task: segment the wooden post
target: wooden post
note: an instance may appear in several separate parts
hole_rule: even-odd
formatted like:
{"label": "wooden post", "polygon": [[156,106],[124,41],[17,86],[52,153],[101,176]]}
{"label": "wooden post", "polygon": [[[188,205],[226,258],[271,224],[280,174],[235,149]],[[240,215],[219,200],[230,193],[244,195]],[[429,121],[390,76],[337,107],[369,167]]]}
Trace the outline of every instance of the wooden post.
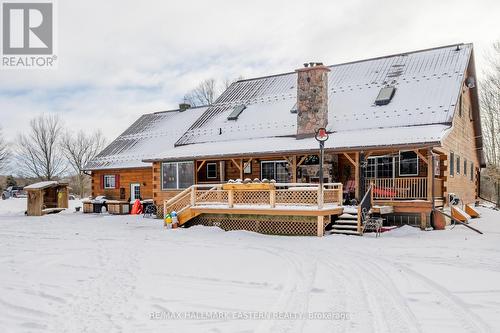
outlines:
{"label": "wooden post", "polygon": [[322,209],[323,207],[324,202],[323,197],[323,191],[321,189],[322,185],[318,185],[317,195],[317,199],[318,209]]}
{"label": "wooden post", "polygon": [[270,206],[271,208],[275,208],[276,204],[276,193],[275,188],[271,188],[273,189],[270,189]]}
{"label": "wooden post", "polygon": [[321,237],[322,236],[324,235],[324,216],[321,215],[317,217],[317,236]]}
{"label": "wooden post", "polygon": [[191,186],[191,206],[195,206],[196,200],[196,194],[195,187],[193,186]]}
{"label": "wooden post", "polygon": [[239,167],[240,175],[240,179],[243,180],[244,175],[243,160],[241,157],[240,162],[240,169]]}
{"label": "wooden post", "polygon": [[297,157],[295,154],[292,159],[292,183],[297,183]]}
{"label": "wooden post", "polygon": [[433,155],[430,149],[429,149],[428,153],[427,172],[427,197],[428,201],[431,201],[435,198],[432,198],[433,188],[432,189],[433,183],[433,177],[434,172],[433,167],[433,163],[432,158],[433,160]]}
{"label": "wooden post", "polygon": [[359,166],[360,160],[359,152],[356,152],[355,155],[355,196],[356,200],[361,200],[360,195],[360,185],[361,187],[360,180],[360,170]]}
{"label": "wooden post", "polygon": [[234,191],[233,189],[229,189],[228,192],[228,204],[229,208],[233,208],[234,204]]}

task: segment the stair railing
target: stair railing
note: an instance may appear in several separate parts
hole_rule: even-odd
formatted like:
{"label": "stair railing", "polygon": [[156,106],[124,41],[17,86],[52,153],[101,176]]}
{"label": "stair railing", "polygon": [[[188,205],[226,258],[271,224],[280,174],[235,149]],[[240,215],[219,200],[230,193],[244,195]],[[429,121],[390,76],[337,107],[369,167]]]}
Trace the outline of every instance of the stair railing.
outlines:
{"label": "stair railing", "polygon": [[365,211],[365,212],[369,212],[372,206],[373,198],[373,184],[370,184],[369,187],[360,203],[358,206],[357,211],[357,230],[361,235],[362,229],[362,220],[363,216],[362,212]]}

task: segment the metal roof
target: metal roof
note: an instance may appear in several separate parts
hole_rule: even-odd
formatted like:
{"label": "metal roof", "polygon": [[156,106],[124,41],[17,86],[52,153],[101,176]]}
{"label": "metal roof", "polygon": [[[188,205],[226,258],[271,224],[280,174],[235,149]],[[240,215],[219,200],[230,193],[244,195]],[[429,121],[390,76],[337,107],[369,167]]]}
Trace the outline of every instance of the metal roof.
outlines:
{"label": "metal roof", "polygon": [[150,167],[150,163],[143,162],[143,160],[154,156],[156,152],[160,151],[164,152],[174,148],[174,143],[188,128],[206,109],[206,107],[198,107],[182,111],[176,110],[152,113],[143,115],[91,161],[85,166],[85,170],[111,169],[139,167]]}
{"label": "metal roof", "polygon": [[[363,131],[363,130],[383,128],[387,129],[422,125],[445,124],[451,125],[453,115],[472,49],[472,44],[461,44],[366,60],[330,66],[328,87],[329,91],[329,113],[327,131],[332,132]],[[226,141],[293,136],[296,134],[297,114],[290,112],[297,101],[297,73],[284,74],[239,81],[230,86],[177,141],[176,146],[214,142],[218,144]],[[388,85],[395,86],[396,92],[389,104],[377,106],[375,101],[381,89]],[[237,120],[227,120],[236,105],[245,105],[246,109],[242,111]],[[173,152],[166,151],[158,156],[168,158]],[[193,146],[193,153],[196,157],[197,149]],[[382,137],[379,145],[385,144]]]}

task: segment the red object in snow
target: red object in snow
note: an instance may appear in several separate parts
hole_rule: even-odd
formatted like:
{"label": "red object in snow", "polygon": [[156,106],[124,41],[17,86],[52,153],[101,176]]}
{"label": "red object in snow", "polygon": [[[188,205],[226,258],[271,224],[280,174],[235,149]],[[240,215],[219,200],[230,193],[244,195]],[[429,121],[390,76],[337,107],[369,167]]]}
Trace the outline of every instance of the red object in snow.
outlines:
{"label": "red object in snow", "polygon": [[131,212],[132,215],[135,215],[142,214],[143,210],[143,207],[139,199],[136,199],[133,205]]}

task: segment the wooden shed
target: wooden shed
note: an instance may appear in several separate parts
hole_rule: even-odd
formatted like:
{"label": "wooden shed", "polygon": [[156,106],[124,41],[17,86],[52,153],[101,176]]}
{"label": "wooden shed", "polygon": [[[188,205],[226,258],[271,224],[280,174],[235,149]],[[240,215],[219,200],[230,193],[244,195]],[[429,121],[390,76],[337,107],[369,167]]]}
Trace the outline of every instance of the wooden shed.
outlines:
{"label": "wooden shed", "polygon": [[56,213],[68,208],[68,184],[56,181],[44,181],[27,186],[24,188],[27,192],[28,199],[27,202],[27,216],[40,216],[45,214]]}

